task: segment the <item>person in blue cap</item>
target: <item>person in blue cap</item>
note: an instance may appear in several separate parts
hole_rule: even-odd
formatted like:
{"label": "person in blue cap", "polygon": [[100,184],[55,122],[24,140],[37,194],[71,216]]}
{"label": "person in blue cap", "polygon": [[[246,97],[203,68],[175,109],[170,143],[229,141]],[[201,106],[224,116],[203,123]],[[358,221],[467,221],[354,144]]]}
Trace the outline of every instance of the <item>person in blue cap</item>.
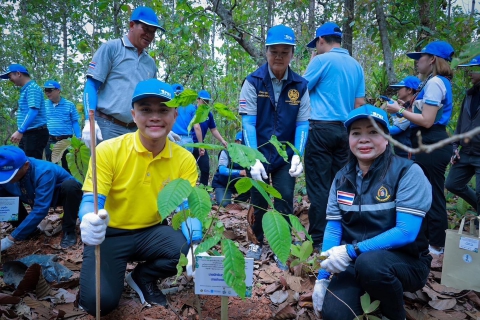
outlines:
{"label": "person in blue cap", "polygon": [[[476,135],[467,141],[463,140],[458,141],[453,144],[453,154],[450,161],[452,165],[448,174],[445,185],[446,189],[462,198],[475,209],[477,213],[480,212],[480,136]],[[468,89],[462,103],[456,129],[454,134],[461,134],[471,130],[480,126],[480,56],[476,56],[467,64],[462,64],[457,67],[468,68],[467,71],[472,83],[472,87]],[[476,178],[476,191],[467,185],[471,179],[475,174]]]}
{"label": "person in blue cap", "polygon": [[[63,206],[62,228],[63,233],[60,245],[64,249],[77,244],[76,227],[77,216],[82,195],[81,184],[61,167],[53,163],[27,156],[23,150],[15,146],[0,146],[0,197],[19,197],[18,221],[12,223],[16,228],[11,234],[1,240],[1,251],[7,250],[18,241],[25,240],[34,233],[41,221],[48,215],[50,207]],[[24,204],[32,207],[29,214],[25,208]]]}
{"label": "person in blue cap", "polygon": [[[188,143],[193,143],[193,133],[187,129],[191,121],[195,116],[196,110],[195,105],[191,104],[189,106],[183,107],[178,108],[178,116],[172,129],[172,131],[180,137],[176,143],[182,146]],[[178,95],[184,91],[183,85],[179,84],[173,84],[172,87],[176,95]],[[190,147],[185,148],[191,152],[192,152],[194,148]]]}
{"label": "person in blue cap", "polygon": [[[86,118],[88,119],[88,110],[96,110],[95,117],[96,121],[95,128],[97,140],[107,140],[126,133],[135,132],[137,127],[131,116],[131,109],[129,98],[132,94],[137,83],[141,81],[157,77],[157,67],[153,59],[146,50],[153,40],[158,30],[166,32],[154,11],[148,7],[137,7],[131,14],[128,34],[119,39],[110,40],[103,44],[95,53],[87,70],[87,79],[85,85],[83,98]],[[87,119],[82,133],[82,139],[86,145],[90,146],[90,124]]]}
{"label": "person in blue cap", "polygon": [[[408,76],[396,84],[390,85],[390,87],[397,89],[397,101],[401,106],[407,110],[411,110],[412,103],[420,83],[420,78],[413,76]],[[390,135],[396,140],[408,147],[412,147],[410,136],[410,120],[396,114],[391,114],[393,124],[389,126]],[[415,155],[408,152],[398,147],[394,146],[395,154],[408,159],[415,160]]]}
{"label": "person in blue cap", "polygon": [[[270,179],[273,186],[282,196],[281,200],[277,199],[274,203],[275,210],[285,215],[293,214],[293,201],[295,178],[301,175],[303,171],[303,167],[300,157],[303,153],[308,135],[308,120],[310,116],[310,101],[306,80],[292,70],[289,65],[293,57],[296,43],[294,31],[288,27],[281,24],[268,29],[266,43],[266,54],[267,62],[245,78],[239,98],[239,113],[242,117],[243,134],[246,146],[257,149],[264,155],[268,163],[262,163],[259,159],[250,169],[251,178],[270,184]],[[257,260],[261,259],[264,236],[262,225],[262,219],[268,207],[267,202],[258,191],[251,189],[251,204],[255,207],[252,228],[256,238],[252,239],[246,256]],[[288,158],[287,162],[278,153],[273,145],[268,142],[273,134],[281,142],[289,141],[301,154],[296,155],[290,147],[286,148]],[[274,256],[278,266],[285,270],[286,266]]]}
{"label": "person in blue cap", "polygon": [[177,117],[177,108],[169,108],[164,103],[173,99],[174,95],[171,85],[155,79],[138,82],[130,100],[131,114],[139,130],[100,143],[97,147],[97,160],[98,216],[94,212],[93,186],[91,162],[87,173],[83,188],[84,193],[79,212],[81,235],[84,245],[83,260],[80,278],[80,292],[79,305],[92,316],[96,311],[95,276],[95,246],[100,244],[101,260],[101,316],[106,315],[117,307],[123,290],[127,263],[131,261],[141,261],[126,278],[126,282],[139,294],[142,303],[166,305],[166,298],[157,285],[157,280],[175,275],[180,255],[188,252],[187,237],[179,230],[174,230],[166,221],[162,221],[157,204],[158,193],[169,182],[178,178],[186,179],[194,187],[198,176],[195,160],[190,152],[170,141],[167,137]]}
{"label": "person in blue cap", "polygon": [[8,79],[17,86],[21,87],[17,113],[17,131],[13,133],[10,139],[11,143],[18,144],[28,157],[32,157],[39,159],[43,159],[43,151],[48,141],[49,135],[47,125],[47,120],[43,94],[42,90],[35,81],[31,79],[29,72],[23,65],[17,64],[11,64],[4,73],[0,75],[0,79]]}
{"label": "person in blue cap", "polygon": [[[387,103],[387,112],[392,113],[397,113],[411,122],[411,141],[414,148],[418,148],[418,133],[420,133],[424,144],[432,144],[448,138],[446,128],[451,118],[453,107],[453,97],[451,81],[453,72],[449,64],[454,53],[453,47],[445,41],[433,41],[425,46],[420,52],[407,53],[407,56],[417,61],[417,69],[424,79],[417,91],[411,111],[406,110],[398,102]],[[448,223],[444,191],[445,185],[445,172],[451,157],[451,145],[446,145],[429,153],[416,154],[415,159],[425,169],[433,190],[433,199],[431,208],[427,215],[428,235],[431,253],[436,255],[443,254],[446,235],[445,231],[448,227]]]}
{"label": "person in blue cap", "polygon": [[[51,148],[59,141],[70,138],[75,134],[76,138],[81,138],[80,120],[78,112],[74,103],[62,97],[61,96],[61,84],[53,80],[47,80],[44,85],[44,92],[48,99],[45,102],[47,118],[47,124],[49,132],[49,140],[45,149],[45,156],[47,161],[51,161],[52,150]],[[61,159],[62,167],[69,172],[66,156],[67,151],[65,151]]]}
{"label": "person in blue cap", "polygon": [[[238,164],[233,162],[232,161],[227,150],[223,150],[219,153],[218,160],[218,168],[212,180],[212,186],[215,190],[215,199],[217,204],[221,206],[225,206],[231,203],[232,199],[232,193],[236,192],[234,186],[236,182],[232,181],[229,186],[228,184],[233,179],[247,176],[246,170]],[[243,139],[243,135],[241,131],[236,134],[235,143],[242,144]]]}
{"label": "person in blue cap", "polygon": [[317,28],[315,38],[306,46],[317,50],[312,52],[312,56],[304,76],[308,83],[308,88],[310,95],[311,112],[309,137],[305,150],[305,161],[306,187],[310,204],[309,213],[309,233],[313,239],[315,248],[320,249],[326,224],[326,212],[329,190],[334,177],[338,170],[346,164],[348,152],[347,134],[343,124],[351,110],[364,104],[365,88],[364,72],[359,63],[349,55],[348,50],[341,48],[342,32],[338,25],[332,22],[328,22]]}
{"label": "person in blue cap", "polygon": [[388,141],[373,125],[369,117],[373,119],[384,134],[388,134],[388,120],[386,112],[371,105],[364,105],[348,113],[344,126],[347,130],[350,153],[349,163],[336,174],[329,193],[327,211],[327,223],[321,255],[327,258],[321,263],[312,298],[315,313],[322,312],[322,319],[328,320],[347,319],[352,318],[352,311],[359,316],[363,314],[360,298],[366,291],[373,300],[380,300],[380,309],[383,317],[393,320],[404,320],[406,316],[404,308],[403,291],[414,292],[424,287],[430,272],[431,257],[428,250],[428,241],[425,234],[425,216],[432,202],[431,186],[420,166],[412,161],[394,155]]}
{"label": "person in blue cap", "polygon": [[[227,143],[222,136],[216,127],[216,124],[212,113],[209,112],[207,120],[201,123],[194,124],[192,131],[192,137],[194,143],[203,143],[208,130],[210,130],[212,134],[226,149]],[[209,156],[207,151],[203,148],[193,148],[193,156],[197,159],[197,163],[200,170],[200,183],[207,187],[209,180],[209,175],[210,169]],[[210,93],[205,90],[200,90],[198,93],[197,104],[196,108],[201,105],[208,105],[212,99]]]}

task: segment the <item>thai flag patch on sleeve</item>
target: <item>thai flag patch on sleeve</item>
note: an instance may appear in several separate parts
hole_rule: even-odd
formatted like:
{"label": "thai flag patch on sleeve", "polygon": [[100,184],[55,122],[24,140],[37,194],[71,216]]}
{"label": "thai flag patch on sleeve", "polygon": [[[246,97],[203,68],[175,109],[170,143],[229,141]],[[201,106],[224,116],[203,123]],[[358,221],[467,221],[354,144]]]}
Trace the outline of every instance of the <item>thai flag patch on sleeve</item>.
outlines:
{"label": "thai flag patch on sleeve", "polygon": [[96,65],[96,62],[91,61],[89,64],[89,68],[91,69],[95,69]]}
{"label": "thai flag patch on sleeve", "polygon": [[355,194],[341,191],[337,191],[337,202],[341,204],[349,205],[349,206],[353,205]]}
{"label": "thai flag patch on sleeve", "polygon": [[247,105],[246,101],[245,99],[241,99],[240,101],[239,99],[239,109],[245,109]]}

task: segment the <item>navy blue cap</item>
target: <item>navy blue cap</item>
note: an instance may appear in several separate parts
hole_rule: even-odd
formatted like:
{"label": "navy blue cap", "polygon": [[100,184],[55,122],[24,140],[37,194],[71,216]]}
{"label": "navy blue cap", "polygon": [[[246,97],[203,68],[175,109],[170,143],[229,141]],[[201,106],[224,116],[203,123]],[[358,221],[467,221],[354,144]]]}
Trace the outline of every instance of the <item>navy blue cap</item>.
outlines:
{"label": "navy blue cap", "polygon": [[199,98],[203,100],[209,101],[211,100],[211,96],[209,92],[205,90],[200,90],[198,94],[198,98]]}
{"label": "navy blue cap", "polygon": [[15,146],[7,145],[9,146],[0,146],[0,184],[5,184],[9,182],[16,174],[21,167],[26,163],[28,159],[25,154],[23,150]]}
{"label": "navy blue cap", "polygon": [[319,37],[330,36],[335,36],[342,37],[342,32],[339,26],[336,24],[332,22],[328,22],[326,23],[325,23],[316,30],[316,35],[314,39],[306,45],[308,46],[306,47],[312,48],[316,48],[316,42]]}
{"label": "navy blue cap", "polygon": [[4,73],[3,72],[0,76],[1,79],[9,79],[9,74],[13,72],[20,72],[29,75],[27,68],[20,64],[11,64]]}
{"label": "navy blue cap", "polygon": [[150,97],[156,97],[165,99],[169,102],[175,96],[172,86],[157,79],[150,79],[148,80],[142,81],[138,83],[134,91],[132,99],[132,108],[134,103],[142,99]]}
{"label": "navy blue cap", "polygon": [[159,20],[157,16],[154,11],[150,8],[141,6],[142,7],[137,7],[132,13],[130,20],[131,21],[139,21],[143,23],[151,26],[156,27],[165,32],[165,29],[159,24]]}
{"label": "navy blue cap", "polygon": [[272,27],[268,30],[265,44],[266,46],[277,45],[282,44],[295,46],[296,45],[296,41],[295,36],[293,29],[283,25],[278,25],[273,27]]}
{"label": "navy blue cap", "polygon": [[177,95],[183,92],[184,90],[184,89],[183,85],[179,84],[174,84],[173,83],[172,88],[174,92],[176,96]]}
{"label": "navy blue cap", "polygon": [[354,122],[360,119],[367,118],[370,116],[377,122],[384,126],[388,131],[388,126],[389,126],[387,113],[383,110],[379,108],[373,106],[369,104],[366,104],[362,106],[353,110],[348,114],[347,119],[344,123],[345,127],[347,128]]}
{"label": "navy blue cap", "polygon": [[46,88],[55,89],[59,89],[59,90],[61,89],[61,85],[56,81],[52,80],[47,80],[44,85],[43,87]]}
{"label": "navy blue cap", "polygon": [[397,88],[405,87],[417,90],[421,82],[420,79],[414,76],[408,76],[402,80],[398,83],[396,84],[390,85],[390,87]]}
{"label": "navy blue cap", "polygon": [[444,41],[433,41],[425,46],[420,52],[413,52],[407,53],[407,56],[413,59],[418,60],[420,59],[422,54],[430,54],[444,59],[451,62],[454,51],[453,47],[448,43]]}
{"label": "navy blue cap", "polygon": [[237,133],[235,138],[236,142],[237,140],[239,141],[243,141],[243,135],[242,131],[241,131]]}
{"label": "navy blue cap", "polygon": [[480,55],[475,57],[467,64],[458,65],[458,67],[465,67],[480,66]]}

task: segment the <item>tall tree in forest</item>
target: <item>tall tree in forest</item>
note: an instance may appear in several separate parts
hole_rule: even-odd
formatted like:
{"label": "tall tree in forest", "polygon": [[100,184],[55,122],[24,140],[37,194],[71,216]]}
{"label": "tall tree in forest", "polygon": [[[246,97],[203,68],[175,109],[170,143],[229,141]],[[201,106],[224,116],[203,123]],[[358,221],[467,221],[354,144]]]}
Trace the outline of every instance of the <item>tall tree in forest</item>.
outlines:
{"label": "tall tree in forest", "polygon": [[396,74],[394,68],[393,60],[393,56],[388,36],[388,32],[384,9],[384,0],[377,0],[375,4],[375,11],[377,23],[378,25],[380,38],[383,51],[383,59],[387,73],[388,83],[393,84],[397,82]]}

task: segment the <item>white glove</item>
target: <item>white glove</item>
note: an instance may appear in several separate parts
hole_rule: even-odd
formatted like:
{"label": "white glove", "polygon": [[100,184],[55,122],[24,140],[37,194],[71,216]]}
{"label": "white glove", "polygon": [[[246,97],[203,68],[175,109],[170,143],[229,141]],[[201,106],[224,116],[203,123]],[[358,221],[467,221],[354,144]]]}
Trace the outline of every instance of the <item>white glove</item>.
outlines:
{"label": "white glove", "polygon": [[9,249],[12,245],[13,247],[14,241],[11,241],[8,237],[8,236],[4,238],[1,241],[1,251],[2,251]]}
{"label": "white glove", "polygon": [[[91,146],[90,129],[90,125],[89,120],[85,120],[85,125],[82,131],[82,140],[89,149]],[[100,129],[96,121],[95,122],[95,129],[96,139],[99,140],[103,140],[103,137]]]}
{"label": "white glove", "polygon": [[251,171],[250,169],[251,176],[254,180],[263,181],[263,180],[268,178],[264,167],[261,161],[257,159],[256,158],[256,163],[252,166],[251,167]]}
{"label": "white glove", "polygon": [[297,155],[293,155],[291,161],[291,167],[289,171],[290,176],[292,177],[296,177],[300,176],[303,172],[303,166],[299,156]]}
{"label": "white glove", "polygon": [[347,252],[346,245],[342,245],[340,246],[336,246],[326,251],[321,253],[321,256],[325,256],[328,258],[321,262],[321,267],[327,271],[331,273],[339,273],[345,271],[349,264],[352,260]]}
{"label": "white glove", "polygon": [[88,213],[83,216],[82,221],[80,225],[81,233],[81,237],[84,244],[89,245],[100,245],[104,241],[105,237],[106,229],[108,225],[110,219],[108,213],[105,209],[98,210],[98,215],[92,212]]}
{"label": "white glove", "polygon": [[181,141],[181,137],[179,135],[172,131],[171,130],[167,136],[170,141],[175,142]]}
{"label": "white glove", "polygon": [[324,300],[330,280],[324,279],[320,279],[322,280],[316,280],[314,290],[312,295],[313,307],[315,314],[319,317],[323,306]]}

